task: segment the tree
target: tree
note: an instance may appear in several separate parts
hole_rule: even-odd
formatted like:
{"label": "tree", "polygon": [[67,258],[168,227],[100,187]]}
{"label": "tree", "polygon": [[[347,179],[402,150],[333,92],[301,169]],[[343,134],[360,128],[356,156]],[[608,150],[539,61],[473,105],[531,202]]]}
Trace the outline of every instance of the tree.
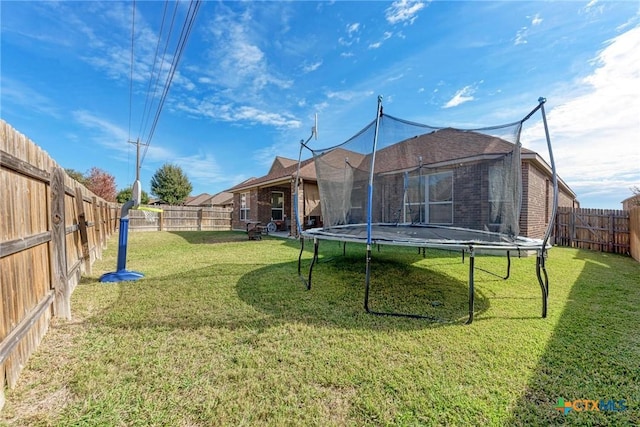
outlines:
{"label": "tree", "polygon": [[151,180],[151,193],[156,196],[169,205],[177,205],[183,203],[192,191],[192,185],[182,170],[179,166],[166,163],[157,170]]}
{"label": "tree", "polygon": [[96,167],[92,167],[89,171],[86,177],[87,181],[85,185],[90,191],[107,201],[112,202],[116,202],[116,192],[115,177],[107,172]]}
{"label": "tree", "polygon": [[631,202],[634,204],[640,206],[640,186],[634,186],[630,188],[634,196],[636,196],[636,198]]}
{"label": "tree", "polygon": [[80,172],[70,168],[66,168],[68,169],[65,169],[66,174],[75,180],[79,183],[86,186],[87,182],[87,178],[85,178],[84,174]]}
{"label": "tree", "polygon": [[[132,187],[130,186],[117,193],[116,200],[119,203],[125,203],[130,200],[132,200]],[[148,194],[145,190],[141,190],[141,197],[140,204],[148,204],[150,199]]]}

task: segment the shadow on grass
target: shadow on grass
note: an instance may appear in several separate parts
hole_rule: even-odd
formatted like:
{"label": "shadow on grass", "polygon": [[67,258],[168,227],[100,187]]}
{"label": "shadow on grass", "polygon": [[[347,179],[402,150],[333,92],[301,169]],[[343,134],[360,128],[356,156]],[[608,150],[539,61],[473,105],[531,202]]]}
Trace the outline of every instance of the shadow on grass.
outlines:
{"label": "shadow on grass", "polygon": [[[111,327],[126,328],[148,328],[193,329],[211,327],[264,329],[285,323],[302,323],[340,328],[388,330],[421,329],[465,322],[468,314],[468,290],[467,283],[431,270],[416,267],[400,260],[379,257],[372,265],[370,304],[372,309],[400,311],[427,315],[440,319],[436,323],[425,319],[410,319],[366,314],[363,307],[364,285],[364,259],[358,254],[343,256],[324,257],[314,270],[313,288],[308,292],[297,274],[297,261],[265,265],[247,271],[245,266],[217,263],[184,273],[159,277],[146,277],[138,281],[117,283],[119,294],[114,303],[92,318],[92,322]],[[476,314],[486,311],[490,302],[476,289],[475,310]]]}
{"label": "shadow on grass", "polygon": [[246,232],[238,231],[171,231],[170,234],[176,235],[182,238],[190,244],[211,244],[235,242],[244,242],[248,240],[248,236]]}
{"label": "shadow on grass", "polygon": [[[330,251],[321,256],[313,271],[311,290],[307,291],[305,283],[297,275],[297,263],[291,263],[286,266],[287,279],[274,277],[273,267],[265,267],[249,272],[240,279],[237,286],[238,294],[242,300],[264,313],[287,321],[302,322],[329,326],[386,329],[416,329],[463,323],[468,318],[468,284],[435,271],[411,265],[411,258],[418,259],[417,255],[395,257],[391,250],[386,257],[374,253],[371,272],[369,308],[376,311],[408,313],[426,316],[434,320],[389,316],[378,316],[366,313],[364,309],[365,267],[364,255],[356,249],[343,256],[341,247],[336,246],[337,250]],[[482,293],[476,289],[475,304],[475,314],[488,310],[489,303]],[[274,284],[286,280],[289,284],[292,274],[296,282],[294,288],[281,293]],[[310,260],[305,259],[300,273],[307,279]]]}
{"label": "shadow on grass", "polygon": [[[605,426],[640,425],[640,318],[638,310],[640,306],[640,265],[628,257],[578,250],[576,258],[585,266],[570,289],[564,310],[523,396],[516,405],[509,424],[526,426],[537,425],[590,425]],[[616,411],[609,411],[581,410],[587,406],[578,402],[577,407],[565,414],[557,409],[559,399],[572,402],[584,399],[595,401],[613,401]],[[554,294],[552,282],[551,299]]]}

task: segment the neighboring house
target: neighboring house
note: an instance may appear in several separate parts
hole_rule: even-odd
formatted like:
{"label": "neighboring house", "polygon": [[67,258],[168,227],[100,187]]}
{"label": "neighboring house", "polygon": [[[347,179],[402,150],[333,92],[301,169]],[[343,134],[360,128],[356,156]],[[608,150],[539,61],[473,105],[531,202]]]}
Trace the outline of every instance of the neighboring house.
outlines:
{"label": "neighboring house", "polygon": [[197,196],[191,196],[187,198],[183,205],[193,207],[211,207],[215,206],[222,207],[233,207],[233,193],[223,191],[214,195],[211,195],[207,193],[203,193]]}
{"label": "neighboring house", "polygon": [[[248,224],[259,222],[264,225],[276,220],[281,225],[280,230],[296,230],[295,217],[293,204],[295,189],[295,182],[298,169],[298,161],[278,156],[274,160],[267,175],[256,178],[251,178],[227,190],[234,194],[234,207],[232,221],[232,228],[238,230],[246,230]],[[299,199],[298,207],[300,215],[304,218],[303,227],[316,226],[321,224],[321,217],[318,188],[316,182],[315,167],[311,158],[302,162],[300,166]]]}
{"label": "neighboring house", "polygon": [[632,210],[630,209],[636,206],[640,206],[640,194],[636,194],[632,196],[627,198],[621,202],[622,204],[622,209],[625,210]]}
{"label": "neighboring house", "polygon": [[[451,186],[452,199],[449,219],[441,218],[438,223],[455,223],[453,215],[462,215],[463,207],[455,205],[456,191],[480,191],[484,194],[489,194],[488,190],[476,186],[488,183],[487,170],[478,171],[479,176],[459,178],[446,170],[487,157],[511,152],[513,145],[501,139],[473,132],[466,132],[461,136],[460,131],[451,129],[442,130],[403,141],[378,151],[376,155],[375,173],[401,177],[401,172],[415,167],[416,158],[406,158],[405,152],[419,153],[424,167],[438,165],[438,174],[449,174],[447,180]],[[233,229],[245,229],[248,222],[258,221],[266,223],[273,219],[291,218],[292,230],[295,231],[292,197],[297,169],[297,161],[277,156],[268,174],[262,177],[249,180],[228,190],[234,194]],[[522,206],[520,220],[520,235],[535,238],[542,238],[552,215],[553,197],[552,172],[550,166],[534,151],[522,148],[521,154],[522,166]],[[303,228],[322,225],[322,220],[314,159],[307,159],[300,164],[299,211],[303,218]],[[344,164],[346,158],[353,166],[370,160],[370,156],[339,149],[324,157],[324,161]],[[558,177],[559,194],[558,201],[559,206],[579,207],[576,194]],[[391,197],[403,197],[402,180],[398,178],[396,188],[386,188]],[[410,218],[399,218],[376,218],[375,221],[410,221]],[[491,204],[487,198],[484,204]]]}

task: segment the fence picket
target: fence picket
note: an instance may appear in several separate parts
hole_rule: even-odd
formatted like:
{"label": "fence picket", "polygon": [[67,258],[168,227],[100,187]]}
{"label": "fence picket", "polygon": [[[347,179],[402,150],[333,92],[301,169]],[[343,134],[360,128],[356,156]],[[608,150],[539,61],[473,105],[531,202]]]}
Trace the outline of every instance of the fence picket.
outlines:
{"label": "fence picket", "polygon": [[630,232],[629,211],[579,208],[559,207],[557,215],[554,239],[557,245],[622,254],[630,254]]}

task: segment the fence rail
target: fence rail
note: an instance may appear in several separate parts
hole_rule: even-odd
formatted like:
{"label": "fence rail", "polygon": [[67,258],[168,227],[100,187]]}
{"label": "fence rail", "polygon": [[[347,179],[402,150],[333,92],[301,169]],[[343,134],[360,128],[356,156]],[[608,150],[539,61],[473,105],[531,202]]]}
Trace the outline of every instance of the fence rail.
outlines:
{"label": "fence rail", "polygon": [[630,218],[629,211],[622,210],[591,209],[560,207],[556,216],[555,231],[555,243],[560,246],[565,246],[621,254],[630,254],[631,250],[630,239]]}

